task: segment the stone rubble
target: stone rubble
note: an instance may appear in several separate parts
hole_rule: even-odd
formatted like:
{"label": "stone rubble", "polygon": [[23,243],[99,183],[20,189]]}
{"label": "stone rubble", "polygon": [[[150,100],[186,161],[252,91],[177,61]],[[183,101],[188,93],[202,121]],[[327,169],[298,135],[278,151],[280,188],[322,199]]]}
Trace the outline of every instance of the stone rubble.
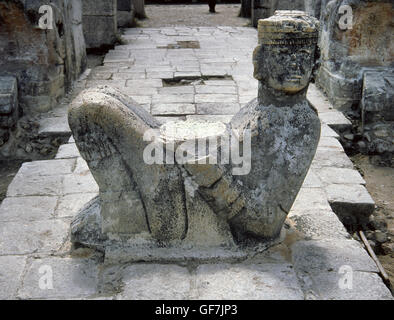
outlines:
{"label": "stone rubble", "polygon": [[54,19],[52,29],[48,30],[43,30],[38,27],[38,23],[41,16],[38,12],[41,5],[47,4],[43,1],[16,1],[1,1],[0,6],[0,15],[1,19],[0,34],[1,75],[17,77],[20,107],[24,114],[31,114],[48,111],[56,104],[56,100],[71,88],[73,81],[77,79],[86,66],[86,51],[82,28],[81,0],[73,0],[69,1],[61,0],[52,1]]}

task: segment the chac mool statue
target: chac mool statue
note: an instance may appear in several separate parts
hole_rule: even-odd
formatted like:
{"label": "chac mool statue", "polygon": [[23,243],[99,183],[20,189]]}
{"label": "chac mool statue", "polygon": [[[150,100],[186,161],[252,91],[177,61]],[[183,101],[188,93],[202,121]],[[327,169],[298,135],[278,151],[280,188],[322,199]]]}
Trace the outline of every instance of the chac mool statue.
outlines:
{"label": "chac mool statue", "polygon": [[[117,90],[109,87],[100,87],[83,91],[73,102],[69,111],[69,122],[77,145],[99,186],[100,195],[82,210],[72,224],[72,242],[109,250],[115,247],[146,248],[130,254],[134,260],[139,255],[149,255],[152,260],[157,252],[166,248],[176,248],[174,256],[197,258],[203,248],[216,250],[211,257],[218,257],[217,248],[228,248],[232,250],[252,244],[270,243],[279,237],[283,224],[303,182],[315,153],[320,135],[320,122],[316,112],[305,98],[312,71],[318,34],[318,20],[299,11],[276,11],[275,15],[258,23],[258,44],[253,56],[255,78],[259,80],[258,98],[251,101],[235,115],[229,124],[185,121],[161,124],[134,101]],[[209,147],[204,145],[208,155],[183,161],[175,149],[195,140],[209,139]],[[240,151],[244,161],[243,168],[235,167],[228,160]],[[156,159],[162,158],[163,162],[146,160],[153,147]],[[154,141],[147,139],[147,132],[158,132],[150,136]],[[210,161],[215,153],[217,161]],[[193,147],[182,151],[190,152]]]}
{"label": "chac mool statue", "polygon": [[250,174],[237,177],[242,183],[242,192],[247,203],[246,208],[231,220],[231,224],[234,230],[241,235],[247,235],[259,238],[271,238],[277,236],[301,186],[315,153],[320,136],[320,122],[316,112],[306,99],[306,94],[312,71],[318,34],[318,20],[301,11],[277,11],[269,18],[258,21],[258,45],[253,54],[254,76],[258,81],[258,99],[250,102],[235,115],[231,121],[231,130],[240,131],[248,127],[252,133],[252,157]]}

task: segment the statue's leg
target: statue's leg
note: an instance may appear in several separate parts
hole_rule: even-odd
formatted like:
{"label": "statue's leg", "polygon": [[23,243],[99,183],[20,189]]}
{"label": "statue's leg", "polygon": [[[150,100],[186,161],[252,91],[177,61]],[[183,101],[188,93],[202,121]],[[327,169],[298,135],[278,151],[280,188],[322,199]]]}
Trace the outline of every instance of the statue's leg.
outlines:
{"label": "statue's leg", "polygon": [[175,166],[167,167],[160,165],[148,165],[144,162],[143,155],[144,150],[150,142],[143,140],[144,133],[148,130],[158,128],[159,124],[152,116],[131,99],[115,89],[103,87],[83,91],[73,102],[69,111],[69,123],[81,155],[86,159],[94,177],[99,185],[102,205],[102,210],[101,214],[103,231],[121,235],[149,232],[156,239],[165,241],[169,240],[180,239],[185,236],[186,224],[187,219],[184,201],[184,189],[179,168]]}

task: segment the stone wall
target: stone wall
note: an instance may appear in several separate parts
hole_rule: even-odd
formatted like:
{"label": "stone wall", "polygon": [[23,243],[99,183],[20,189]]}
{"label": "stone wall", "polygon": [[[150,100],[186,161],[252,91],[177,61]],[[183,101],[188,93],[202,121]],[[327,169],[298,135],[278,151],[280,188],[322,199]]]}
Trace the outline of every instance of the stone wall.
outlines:
{"label": "stone wall", "polygon": [[[393,20],[394,8],[391,0],[372,1],[366,0],[353,0],[331,1],[325,0],[322,8],[320,45],[321,51],[321,65],[318,75],[318,82],[336,108],[345,111],[349,110],[353,107],[357,107],[362,97],[363,74],[369,70],[384,70],[394,64],[394,43],[393,39],[394,29]],[[351,5],[353,13],[353,29],[344,30],[339,29],[338,22],[342,14],[338,11],[341,5]]]}
{"label": "stone wall", "polygon": [[14,129],[16,125],[19,115],[18,97],[17,78],[9,76],[7,77],[0,77],[0,147],[6,143],[9,139],[10,131]]}
{"label": "stone wall", "polygon": [[[377,163],[393,165],[394,121],[394,112],[392,104],[393,97],[394,51],[394,26],[393,22],[394,10],[394,3],[390,0],[348,0],[334,1],[322,0],[320,47],[321,51],[321,64],[317,73],[317,83],[335,107],[343,112],[353,120],[354,130],[342,136],[342,141],[347,148],[354,148],[363,153],[373,154],[383,156]],[[343,13],[340,13],[339,8],[344,5],[348,5],[352,8],[353,22],[352,28],[341,28],[339,22]]]}
{"label": "stone wall", "polygon": [[[99,1],[95,0],[83,0],[83,28],[87,48],[98,48],[113,45],[117,40],[117,0],[103,0]],[[123,2],[122,7],[123,9]]]}
{"label": "stone wall", "polygon": [[[0,1],[0,76],[13,76],[17,78],[18,84],[18,94],[20,106],[23,113],[27,114],[47,111],[55,105],[57,99],[61,96],[71,87],[72,83],[84,69],[86,64],[86,55],[85,44],[82,31],[81,0],[55,0],[51,1],[31,0]],[[45,4],[49,4],[53,7],[54,19],[54,25],[52,30],[45,30],[38,28],[38,22],[40,18],[39,7]]]}
{"label": "stone wall", "polygon": [[134,7],[133,0],[117,0],[117,23],[118,27],[129,27],[133,25],[135,15],[135,11]]}
{"label": "stone wall", "polygon": [[361,115],[361,121],[359,130],[362,136],[360,141],[358,141],[358,147],[362,153],[378,155],[375,159],[375,164],[394,166],[394,161],[393,157],[394,151],[394,110],[393,106],[394,96],[394,69],[384,71],[369,71],[364,73],[363,80],[362,98],[360,103]]}

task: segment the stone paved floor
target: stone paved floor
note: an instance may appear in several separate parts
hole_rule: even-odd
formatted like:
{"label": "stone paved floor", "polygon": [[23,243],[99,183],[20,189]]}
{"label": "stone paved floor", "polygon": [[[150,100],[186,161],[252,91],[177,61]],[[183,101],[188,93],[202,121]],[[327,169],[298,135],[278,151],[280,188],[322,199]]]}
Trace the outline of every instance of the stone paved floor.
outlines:
{"label": "stone paved floor", "polygon": [[[7,195],[0,208],[0,299],[20,298],[25,299],[302,299],[392,299],[392,295],[379,277],[375,264],[359,243],[351,238],[331,208],[330,204],[340,208],[357,208],[362,213],[372,209],[375,204],[364,187],[364,181],[345,154],[334,130],[349,126],[350,122],[339,112],[335,111],[312,84],[307,97],[318,110],[322,123],[322,134],[318,150],[307,177],[287,220],[282,243],[243,262],[192,265],[187,263],[171,264],[138,263],[126,265],[104,265],[102,256],[88,249],[79,249],[70,253],[69,223],[79,210],[98,193],[98,188],[85,162],[80,156],[71,137],[69,143],[61,146],[55,160],[25,163],[9,187]],[[103,65],[92,70],[77,84],[78,88],[106,84],[117,87],[131,96],[161,121],[187,118],[228,121],[241,106],[257,95],[257,82],[252,76],[251,55],[257,40],[255,29],[237,27],[197,28],[176,27],[156,29],[128,29],[123,37],[124,43],[108,53]],[[42,124],[42,131],[68,130],[65,107],[54,110]],[[352,288],[341,286],[345,277],[351,277]],[[53,288],[48,290],[46,279],[52,275]],[[197,44],[199,48],[179,48]]]}
{"label": "stone paved floor", "polygon": [[147,28],[185,26],[201,26],[203,27],[223,25],[245,27],[243,26],[250,26],[250,19],[244,18],[238,16],[240,9],[240,4],[216,4],[216,14],[209,13],[209,8],[207,3],[203,4],[175,4],[145,5],[145,10],[148,18],[143,20],[139,20],[138,23],[141,27]]}

